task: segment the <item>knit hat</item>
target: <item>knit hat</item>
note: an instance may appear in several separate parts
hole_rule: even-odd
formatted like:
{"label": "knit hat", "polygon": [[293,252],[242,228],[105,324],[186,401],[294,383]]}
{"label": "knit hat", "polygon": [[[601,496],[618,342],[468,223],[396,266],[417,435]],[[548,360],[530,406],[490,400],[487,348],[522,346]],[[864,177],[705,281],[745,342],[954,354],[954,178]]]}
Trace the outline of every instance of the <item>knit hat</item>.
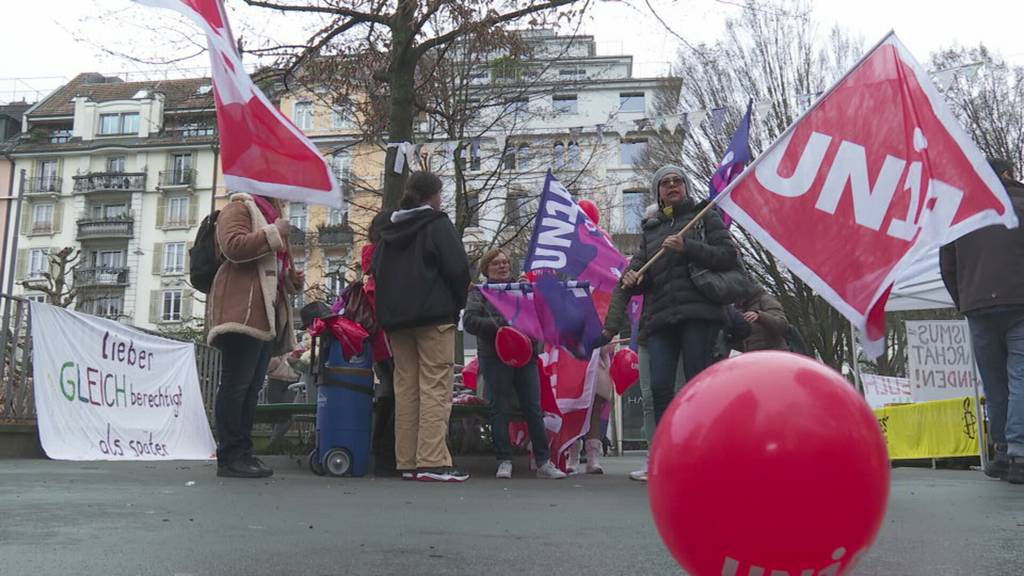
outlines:
{"label": "knit hat", "polygon": [[677,175],[683,179],[686,194],[689,195],[692,189],[688,180],[681,167],[674,165],[665,165],[656,171],[651,181],[650,187],[651,193],[657,202],[659,207],[663,205],[660,197],[659,188],[660,183],[666,176],[673,175]]}

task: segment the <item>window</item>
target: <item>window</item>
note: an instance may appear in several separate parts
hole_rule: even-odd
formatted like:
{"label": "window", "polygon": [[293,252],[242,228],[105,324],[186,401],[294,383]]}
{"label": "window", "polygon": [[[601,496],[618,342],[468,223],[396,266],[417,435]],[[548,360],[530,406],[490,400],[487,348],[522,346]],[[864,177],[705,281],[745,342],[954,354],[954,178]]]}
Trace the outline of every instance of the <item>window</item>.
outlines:
{"label": "window", "polygon": [[107,172],[112,173],[121,173],[125,172],[125,157],[121,156],[111,157],[107,159]]}
{"label": "window", "polygon": [[189,198],[185,196],[167,198],[167,205],[166,226],[188,226],[189,204]]}
{"label": "window", "polygon": [[[95,315],[107,318],[118,318],[123,314],[124,304],[124,300],[123,296],[117,295],[105,295],[96,297],[91,302],[91,313]],[[88,305],[87,310],[90,308]]]}
{"label": "window", "polygon": [[58,161],[54,160],[39,161],[38,166],[41,191],[51,192],[55,192],[59,190],[58,166]]}
{"label": "window", "polygon": [[461,153],[462,159],[464,163],[468,164],[468,170],[473,171],[479,171],[481,168],[481,161],[479,145],[472,145],[462,148]]}
{"label": "window", "polygon": [[191,153],[177,153],[172,155],[171,160],[171,179],[167,184],[176,185],[192,184],[192,170],[193,162]]}
{"label": "window", "polygon": [[578,102],[577,95],[573,94],[574,95],[557,95],[553,96],[553,109],[555,112],[567,114],[576,114],[578,111]]}
{"label": "window", "polygon": [[511,146],[505,153],[503,160],[503,168],[506,170],[516,170],[516,150],[515,146]]}
{"label": "window", "polygon": [[124,267],[125,255],[123,251],[119,250],[104,250],[102,251],[95,251],[92,253],[93,265],[94,268],[108,270],[118,270]]}
{"label": "window", "polygon": [[308,101],[301,101],[294,104],[294,119],[296,126],[302,130],[312,130],[313,126],[313,104]]}
{"label": "window", "polygon": [[335,298],[341,294],[345,287],[345,265],[343,261],[339,260],[328,260],[326,273],[326,287],[331,297]]}
{"label": "window", "polygon": [[512,109],[513,113],[518,115],[525,114],[529,113],[529,100],[524,98],[522,99],[517,99],[512,102]]}
{"label": "window", "polygon": [[506,214],[508,223],[515,226],[525,224],[526,220],[529,216],[529,208],[530,198],[524,192],[518,191],[511,191],[506,200]]}
{"label": "window", "polygon": [[343,192],[348,189],[347,185],[351,179],[351,154],[347,151],[343,150],[335,153],[332,158],[332,167],[336,178]]}
{"label": "window", "polygon": [[642,92],[625,92],[620,94],[620,100],[619,111],[626,113],[643,113],[646,111],[645,104],[645,94]]}
{"label": "window", "polygon": [[104,114],[100,115],[100,127],[99,134],[105,135],[136,134],[139,130],[139,113],[124,113],[122,114]]}
{"label": "window", "polygon": [[347,220],[347,211],[343,208],[339,209],[335,208],[332,208],[329,213],[328,220],[328,225],[339,225],[344,224]]}
{"label": "window", "polygon": [[160,320],[164,322],[175,322],[182,320],[182,308],[183,290],[165,290],[162,295],[162,302]]}
{"label": "window", "polygon": [[579,143],[571,140],[568,145],[568,149],[567,166],[571,168],[575,168],[579,167],[581,158]]}
{"label": "window", "polygon": [[289,205],[289,214],[288,218],[293,226],[305,232],[307,228],[307,207],[305,203],[291,202]]}
{"label": "window", "polygon": [[185,249],[186,247],[184,241],[164,244],[163,267],[163,274],[179,274],[184,273],[185,261]]}
{"label": "window", "polygon": [[46,294],[27,294],[23,297],[28,301],[40,303],[46,303],[47,299]]}
{"label": "window", "polygon": [[332,109],[332,127],[336,129],[345,129],[353,127],[353,123],[352,118],[348,111],[343,108],[336,107]]}
{"label": "window", "polygon": [[582,80],[586,78],[586,69],[578,68],[576,69],[563,69],[559,70],[559,79],[563,81],[569,81]]}
{"label": "window", "polygon": [[72,130],[68,129],[56,129],[51,132],[49,141],[54,144],[67,143],[70,139],[72,135]]}
{"label": "window", "polygon": [[637,163],[646,150],[647,142],[644,138],[639,140],[634,140],[622,141],[620,145],[621,161],[622,165],[633,165]]}
{"label": "window", "polygon": [[565,145],[560,141],[556,141],[553,147],[553,166],[556,170],[564,166],[565,162]]}
{"label": "window", "polygon": [[631,234],[639,234],[642,230],[641,226],[645,209],[646,193],[644,190],[623,190],[623,232]]}
{"label": "window", "polygon": [[36,279],[40,278],[49,271],[49,261],[47,249],[32,249],[29,251],[28,274],[29,278]]}
{"label": "window", "polygon": [[480,214],[482,206],[480,200],[479,192],[474,190],[468,190],[466,193],[466,223],[467,227],[480,227]]}
{"label": "window", "polygon": [[33,234],[50,233],[53,229],[54,204],[49,203],[43,204],[36,204],[32,206],[32,220],[31,231]]}
{"label": "window", "polygon": [[518,149],[516,158],[519,170],[523,171],[527,171],[531,169],[531,165],[530,146],[527,144],[521,144]]}
{"label": "window", "polygon": [[101,204],[92,206],[92,218],[95,220],[112,220],[124,218],[128,213],[127,205],[123,204],[115,204],[111,205]]}

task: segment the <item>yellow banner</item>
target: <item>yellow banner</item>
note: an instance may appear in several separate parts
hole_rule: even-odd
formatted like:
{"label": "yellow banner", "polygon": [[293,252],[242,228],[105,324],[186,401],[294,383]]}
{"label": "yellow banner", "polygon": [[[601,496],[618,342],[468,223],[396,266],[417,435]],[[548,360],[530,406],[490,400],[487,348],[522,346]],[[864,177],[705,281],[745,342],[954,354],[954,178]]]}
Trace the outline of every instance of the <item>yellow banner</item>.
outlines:
{"label": "yellow banner", "polygon": [[976,404],[973,396],[952,399],[888,406],[873,410],[885,436],[890,460],[911,459],[924,459],[975,456],[979,456],[978,430]]}

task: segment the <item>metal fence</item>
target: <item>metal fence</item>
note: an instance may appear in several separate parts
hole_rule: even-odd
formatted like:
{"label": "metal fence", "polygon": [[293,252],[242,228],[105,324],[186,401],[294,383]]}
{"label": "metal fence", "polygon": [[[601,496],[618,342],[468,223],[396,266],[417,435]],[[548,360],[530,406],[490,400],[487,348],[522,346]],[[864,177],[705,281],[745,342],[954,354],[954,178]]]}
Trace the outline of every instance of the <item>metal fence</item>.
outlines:
{"label": "metal fence", "polygon": [[[0,421],[33,422],[36,417],[33,389],[32,354],[32,336],[28,300],[0,293],[0,315],[0,352],[2,359],[0,366]],[[195,343],[197,369],[200,388],[205,408],[209,415],[213,413],[215,393],[219,383],[221,359],[219,350],[204,344]],[[151,334],[157,334],[151,331],[142,330]]]}

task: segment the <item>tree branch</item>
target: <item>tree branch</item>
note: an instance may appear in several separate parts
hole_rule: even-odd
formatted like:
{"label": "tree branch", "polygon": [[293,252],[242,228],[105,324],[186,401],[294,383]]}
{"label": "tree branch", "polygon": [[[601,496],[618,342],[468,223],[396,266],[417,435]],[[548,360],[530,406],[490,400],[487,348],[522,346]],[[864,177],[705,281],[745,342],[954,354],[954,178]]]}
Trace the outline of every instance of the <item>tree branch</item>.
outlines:
{"label": "tree branch", "polygon": [[445,34],[426,40],[418,45],[415,50],[422,54],[440,45],[445,44],[476,29],[483,28],[489,28],[496,25],[518,19],[523,16],[571,4],[579,0],[550,0],[550,1],[530,6],[504,14],[498,14],[487,17],[477,22],[466,23]]}
{"label": "tree branch", "polygon": [[358,21],[358,23],[370,23],[372,22],[387,25],[388,23],[388,17],[382,15],[358,11],[345,8],[335,7],[312,6],[308,5],[304,6],[281,4],[274,2],[259,0],[243,0],[250,6],[265,8],[285,12],[304,12],[309,13],[332,14],[348,17]]}

